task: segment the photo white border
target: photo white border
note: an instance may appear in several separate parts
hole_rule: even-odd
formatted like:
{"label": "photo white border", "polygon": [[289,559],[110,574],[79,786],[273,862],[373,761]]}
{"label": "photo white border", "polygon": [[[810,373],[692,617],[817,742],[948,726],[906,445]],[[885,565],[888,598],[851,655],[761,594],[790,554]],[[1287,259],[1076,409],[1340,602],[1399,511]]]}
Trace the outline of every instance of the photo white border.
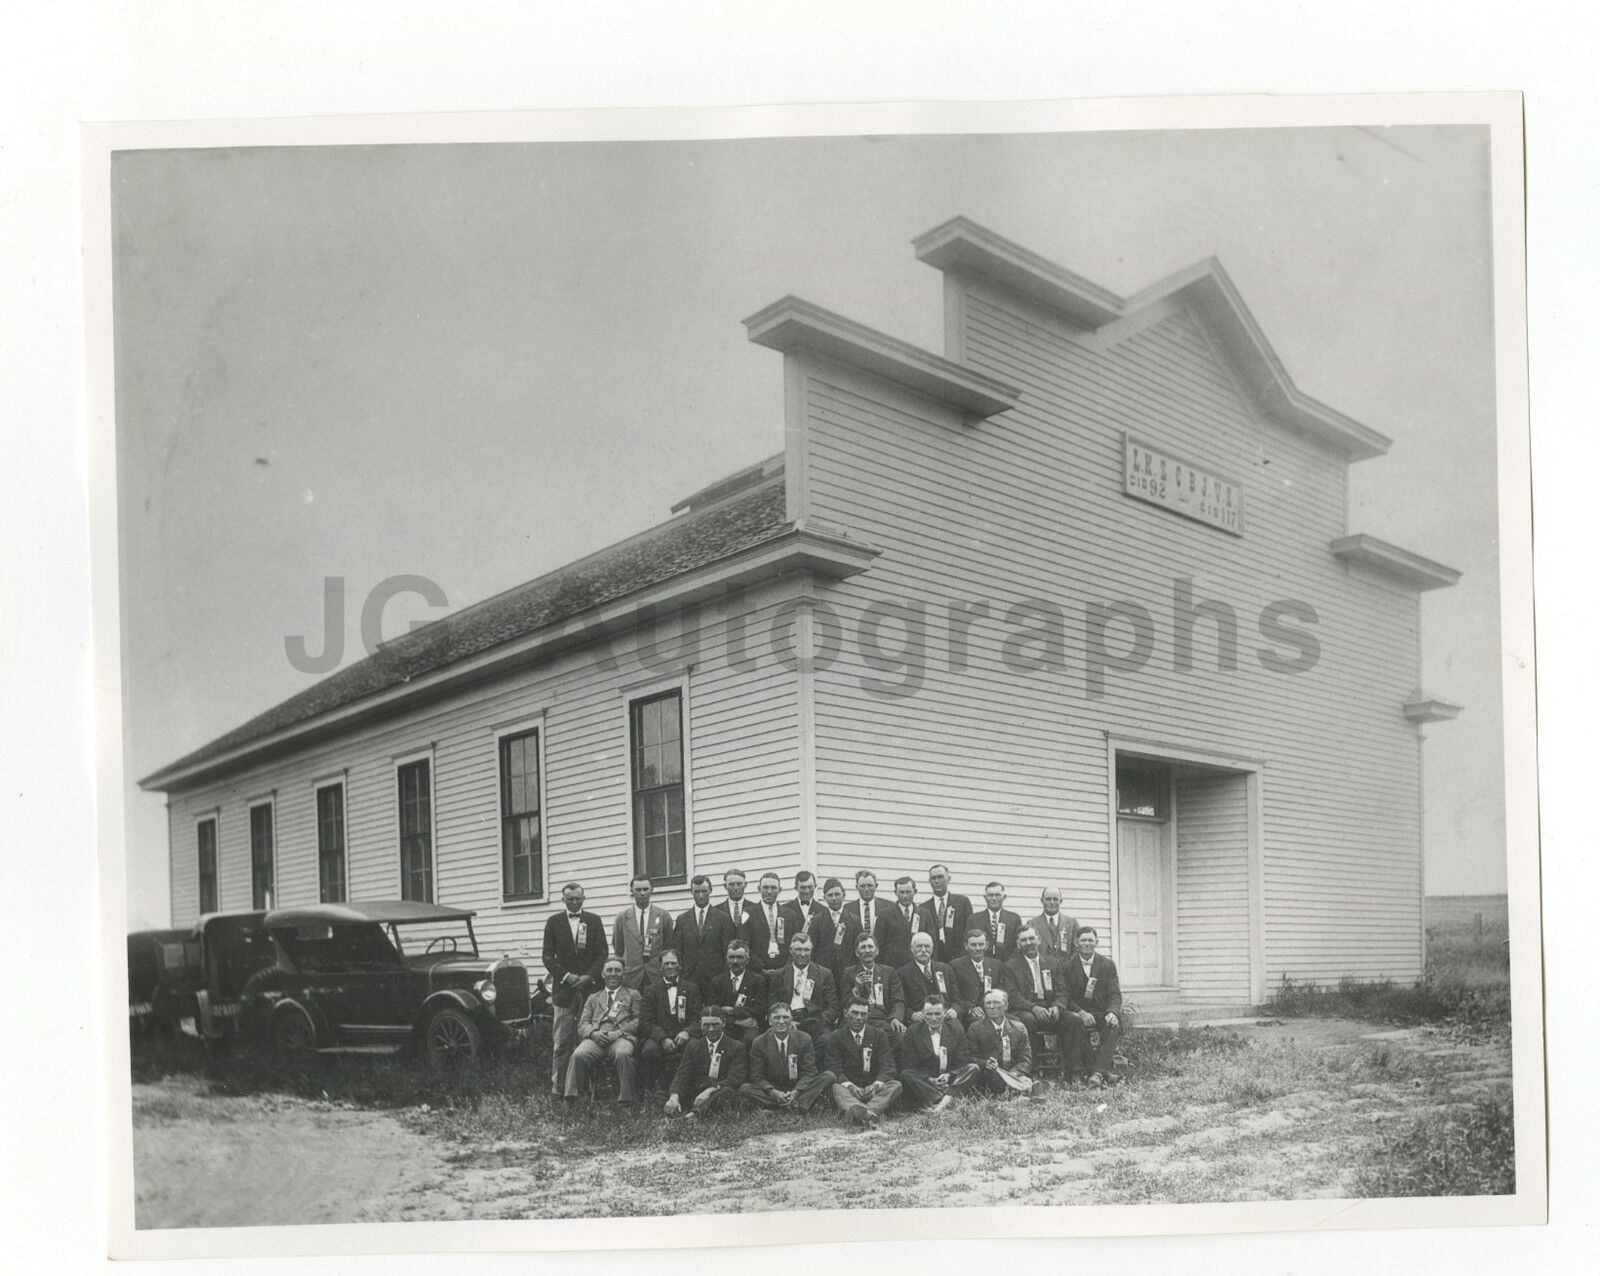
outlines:
{"label": "photo white border", "polygon": [[1519,1008],[1513,1043],[1518,1193],[1510,1197],[1268,1202],[1241,1204],[975,1208],[956,1215],[944,1210],[840,1211],[740,1215],[739,1228],[719,1227],[719,1216],[135,1231],[133,1227],[128,1047],[122,1002],[123,944],[104,941],[103,1023],[106,1033],[106,1133],[113,1181],[107,1200],[111,1252],[129,1258],[203,1255],[396,1253],[415,1250],[604,1249],[741,1244],[754,1233],[766,1244],[896,1238],[1080,1236],[1540,1223],[1546,1216],[1546,1149],[1535,731],[1527,399],[1522,107],[1519,94],[1441,94],[1320,97],[1216,96],[1045,101],[691,108],[187,121],[87,125],[83,132],[84,262],[88,384],[90,530],[102,941],[124,932],[125,867],[113,849],[123,847],[123,785],[109,187],[110,155],[118,149],[805,136],[835,134],[952,133],[1480,124],[1491,130],[1497,409],[1500,449],[1500,572],[1504,665],[1507,861],[1513,1004]]}

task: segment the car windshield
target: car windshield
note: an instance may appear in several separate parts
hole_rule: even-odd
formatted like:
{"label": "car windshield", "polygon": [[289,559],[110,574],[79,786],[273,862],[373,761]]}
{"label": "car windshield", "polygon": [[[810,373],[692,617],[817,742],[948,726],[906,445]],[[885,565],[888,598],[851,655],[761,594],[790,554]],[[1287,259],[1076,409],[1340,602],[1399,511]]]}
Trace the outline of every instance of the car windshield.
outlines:
{"label": "car windshield", "polygon": [[305,971],[361,970],[394,969],[399,963],[398,953],[378,924],[353,925],[321,925],[290,928],[275,932],[275,937],[298,968]]}
{"label": "car windshield", "polygon": [[390,924],[396,946],[409,958],[414,959],[425,954],[450,956],[455,955],[477,957],[478,948],[470,925],[459,920],[449,919]]}

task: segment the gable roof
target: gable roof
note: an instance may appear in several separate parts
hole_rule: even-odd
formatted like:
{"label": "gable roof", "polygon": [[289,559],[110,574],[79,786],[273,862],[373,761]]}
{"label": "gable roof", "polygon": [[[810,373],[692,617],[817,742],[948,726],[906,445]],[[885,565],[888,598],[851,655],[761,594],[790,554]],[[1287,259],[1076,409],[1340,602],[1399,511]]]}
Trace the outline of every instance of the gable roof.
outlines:
{"label": "gable roof", "polygon": [[196,768],[288,729],[309,722],[644,589],[779,538],[795,528],[787,519],[781,466],[762,485],[674,519],[557,570],[447,615],[381,645],[375,653],[329,676],[139,781],[142,789],[167,790],[194,774]]}
{"label": "gable roof", "polygon": [[913,242],[918,259],[953,275],[984,279],[1021,294],[1065,317],[1079,327],[1094,329],[1134,315],[1159,302],[1174,298],[1189,304],[1204,317],[1232,359],[1259,406],[1271,419],[1353,461],[1383,454],[1392,440],[1298,389],[1219,261],[1211,257],[1179,271],[1126,299],[959,215],[923,234]]}

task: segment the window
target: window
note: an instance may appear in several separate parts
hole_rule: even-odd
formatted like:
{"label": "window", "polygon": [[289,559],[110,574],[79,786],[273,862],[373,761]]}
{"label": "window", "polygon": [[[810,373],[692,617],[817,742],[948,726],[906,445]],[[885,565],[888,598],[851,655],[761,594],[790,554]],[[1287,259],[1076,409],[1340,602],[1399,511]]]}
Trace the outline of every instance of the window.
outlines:
{"label": "window", "polygon": [[682,883],[687,876],[682,716],[682,693],[674,690],[635,701],[630,706],[630,725],[634,844],[634,873],[651,876],[658,884]]}
{"label": "window", "polygon": [[539,897],[543,894],[543,879],[539,753],[539,731],[535,729],[502,738],[499,743],[503,884],[503,895],[508,899]]}
{"label": "window", "polygon": [[1160,767],[1119,764],[1117,768],[1117,814],[1121,816],[1165,820],[1168,813],[1169,771]]}
{"label": "window", "polygon": [[252,909],[272,908],[275,889],[274,875],[273,808],[271,802],[251,807],[249,812],[250,826],[252,892]]}
{"label": "window", "polygon": [[214,817],[200,821],[197,826],[199,889],[199,913],[204,914],[218,911],[217,821]]}
{"label": "window", "polygon": [[325,903],[343,902],[345,898],[345,820],[344,785],[333,784],[316,789],[317,828],[320,900]]}
{"label": "window", "polygon": [[433,902],[433,884],[430,764],[426,759],[399,766],[398,785],[401,873],[401,894],[403,899]]}

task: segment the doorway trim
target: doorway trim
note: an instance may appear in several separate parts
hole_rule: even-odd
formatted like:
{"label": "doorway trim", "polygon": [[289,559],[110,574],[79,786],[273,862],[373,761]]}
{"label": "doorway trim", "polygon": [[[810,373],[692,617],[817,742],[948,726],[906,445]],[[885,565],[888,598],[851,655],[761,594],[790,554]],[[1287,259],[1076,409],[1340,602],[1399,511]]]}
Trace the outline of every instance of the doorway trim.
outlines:
{"label": "doorway trim", "polygon": [[[1262,760],[1174,744],[1152,738],[1118,734],[1104,731],[1106,747],[1106,804],[1111,936],[1114,951],[1120,952],[1119,858],[1116,766],[1119,753],[1168,765],[1195,764],[1241,773],[1246,775],[1248,956],[1251,1004],[1260,1005],[1266,998],[1263,844],[1264,783],[1267,764]],[[1179,816],[1174,798],[1170,805],[1173,869],[1172,891],[1176,892],[1177,823]],[[1177,902],[1174,898],[1172,913],[1174,924],[1170,940],[1176,953]]]}

